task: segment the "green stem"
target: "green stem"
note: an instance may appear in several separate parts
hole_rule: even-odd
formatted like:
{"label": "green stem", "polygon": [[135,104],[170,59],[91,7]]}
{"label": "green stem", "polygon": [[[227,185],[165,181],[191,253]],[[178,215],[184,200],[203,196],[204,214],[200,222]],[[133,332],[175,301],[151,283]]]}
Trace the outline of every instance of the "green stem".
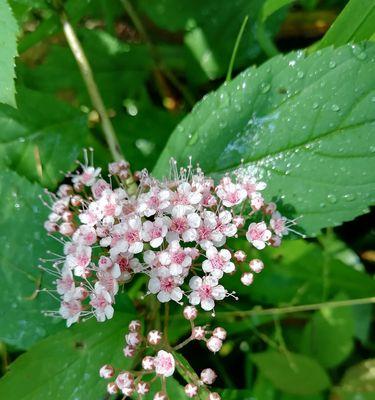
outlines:
{"label": "green stem", "polygon": [[[93,106],[99,114],[102,128],[105,138],[112,156],[115,161],[125,160],[123,155],[113,127],[108,115],[103,101],[97,85],[94,79],[93,72],[85,54],[81,44],[75,32],[73,27],[69,21],[65,12],[61,12],[60,16],[65,36],[80,70],[83,79],[90,97]],[[125,182],[126,185],[130,194],[133,194],[136,190],[137,186],[132,177]]]}
{"label": "green stem", "polygon": [[243,311],[239,310],[237,311],[219,312],[215,313],[217,318],[224,317],[236,317],[245,318],[250,316],[271,315],[276,315],[318,310],[328,307],[329,308],[333,308],[353,306],[367,304],[371,304],[375,303],[375,297],[370,297],[366,298],[344,300],[330,301],[326,302],[285,307],[262,309],[256,309]]}
{"label": "green stem", "polygon": [[229,65],[226,77],[226,82],[228,82],[231,80],[233,68],[234,68],[234,64],[235,60],[238,50],[245,28],[248,21],[248,15],[246,15],[243,21],[236,39],[232,54]]}

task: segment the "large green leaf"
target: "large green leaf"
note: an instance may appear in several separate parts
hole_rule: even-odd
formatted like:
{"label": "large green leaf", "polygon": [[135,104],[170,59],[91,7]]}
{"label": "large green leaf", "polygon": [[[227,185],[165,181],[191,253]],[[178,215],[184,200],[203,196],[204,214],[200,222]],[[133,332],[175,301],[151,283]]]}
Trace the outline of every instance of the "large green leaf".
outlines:
{"label": "large green leaf", "polygon": [[11,9],[6,0],[2,0],[0,3],[0,103],[5,103],[14,106],[16,105],[15,98],[15,94],[14,77],[15,79],[14,59],[17,53],[17,40],[18,26]]}
{"label": "large green leaf", "polygon": [[74,166],[74,162],[82,153],[82,148],[88,146],[91,142],[90,135],[87,125],[87,116],[81,112],[57,100],[51,96],[19,87],[17,96],[18,110],[6,105],[0,105],[0,166],[5,166],[32,181],[39,181],[43,186],[53,187],[64,178],[61,171],[67,171]]}
{"label": "large green leaf", "polygon": [[[332,308],[326,307],[315,313],[306,326],[303,333],[302,340],[302,352],[318,361],[324,366],[328,368],[332,368],[343,362],[349,355],[353,349],[354,322],[353,311],[350,307],[342,308]],[[345,299],[345,296],[339,296],[334,299],[339,300]]]}
{"label": "large green leaf", "polygon": [[311,236],[316,235],[322,227],[337,225],[367,211],[366,207],[375,201],[374,175],[369,172],[375,168],[375,138],[374,131],[375,109],[375,83],[373,76],[375,45],[371,43],[363,43],[359,45],[345,46],[337,49],[329,48],[309,55],[299,52],[273,58],[257,69],[251,68],[240,74],[237,78],[205,97],[177,127],[173,133],[154,170],[156,176],[167,174],[170,157],[174,157],[181,163],[186,163],[190,155],[200,164],[204,171],[217,177],[240,166],[242,159],[244,167],[252,170],[268,183],[266,198],[279,198],[291,215],[303,217],[299,220],[299,229]]}
{"label": "large green leaf", "polygon": [[94,320],[80,324],[51,336],[37,344],[29,351],[21,356],[10,366],[10,370],[0,381],[0,397],[9,400],[39,400],[44,399],[65,400],[69,399],[84,400],[100,400],[104,398],[106,390],[106,380],[99,378],[98,372],[101,366],[108,363],[120,370],[130,368],[133,360],[123,356],[122,348],[124,347],[124,332],[127,325],[133,316],[128,314],[119,314],[111,320],[101,325]]}
{"label": "large green leaf", "polygon": [[322,367],[317,362],[310,358],[302,355],[291,353],[283,354],[272,351],[268,352],[253,354],[252,358],[259,369],[273,384],[277,388],[288,393],[300,395],[308,395],[317,393],[329,387],[330,383],[330,379]]}
{"label": "large green leaf", "polygon": [[375,40],[375,4],[373,0],[350,0],[342,12],[334,22],[321,41],[317,45],[312,47],[314,50],[323,48],[331,45],[338,46],[351,42],[359,42],[368,39]]}
{"label": "large green leaf", "polygon": [[0,206],[2,211],[0,215],[0,239],[2,244],[0,250],[0,339],[18,348],[27,348],[41,338],[62,327],[62,323],[42,314],[43,310],[58,310],[58,303],[45,293],[36,294],[36,290],[42,287],[48,287],[51,282],[50,277],[38,270],[39,258],[47,255],[47,250],[56,251],[54,240],[48,239],[42,224],[48,215],[48,209],[44,207],[38,197],[44,192],[41,187],[28,181],[14,172],[3,169],[0,175]]}

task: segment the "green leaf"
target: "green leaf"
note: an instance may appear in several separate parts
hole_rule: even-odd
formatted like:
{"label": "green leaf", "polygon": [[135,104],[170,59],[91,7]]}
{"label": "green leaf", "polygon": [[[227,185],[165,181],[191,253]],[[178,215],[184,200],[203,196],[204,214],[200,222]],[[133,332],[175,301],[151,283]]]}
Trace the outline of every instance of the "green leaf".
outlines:
{"label": "green leaf", "polygon": [[358,399],[363,400],[370,400],[374,399],[375,393],[375,359],[368,359],[348,369],[345,373],[340,385],[334,389],[335,400],[354,400]]}
{"label": "green leaf", "polygon": [[177,127],[173,133],[153,172],[159,176],[167,174],[170,156],[185,165],[190,155],[206,173],[218,177],[243,165],[251,170],[267,182],[266,198],[281,199],[288,214],[303,217],[298,221],[299,229],[310,236],[314,236],[324,227],[337,225],[367,211],[367,206],[375,201],[374,178],[367,172],[375,168],[375,142],[373,133],[375,117],[375,82],[373,78],[373,61],[375,53],[375,44],[364,43],[354,46],[344,46],[338,49],[328,48],[310,55],[299,52],[273,58],[257,69],[251,68],[240,74],[237,78],[205,97]]}
{"label": "green leaf", "polygon": [[220,395],[222,399],[229,400],[254,400],[254,398],[250,390],[229,389],[226,389],[222,390],[217,390]]}
{"label": "green leaf", "polygon": [[0,166],[10,168],[31,181],[39,181],[43,186],[54,187],[63,179],[62,171],[67,171],[74,166],[74,162],[82,153],[82,148],[88,146],[91,142],[90,135],[87,125],[87,116],[81,112],[63,103],[48,95],[23,88],[19,88],[17,97],[18,103],[18,109],[16,110],[6,105],[0,105],[0,120],[2,128],[0,134]]}
{"label": "green leaf", "polygon": [[[252,258],[262,258],[266,268],[256,278],[250,289],[240,284],[234,287],[234,279],[225,279],[225,286],[238,292],[240,299],[244,296],[251,299],[254,304],[291,305],[316,303],[332,298],[342,292],[350,298],[356,298],[371,297],[375,291],[375,281],[370,276],[358,271],[323,252],[320,246],[301,240],[286,241],[278,248],[267,248],[260,253],[250,249],[249,242],[245,241],[237,243],[238,248],[242,248]],[[269,288],[277,288],[277,290],[269,290]]]}
{"label": "green leaf", "polygon": [[[348,307],[332,308],[326,307],[315,313],[305,327],[302,337],[302,344],[301,349],[303,353],[319,361],[322,366],[329,368],[333,368],[340,364],[349,356],[353,349],[354,321],[352,308]],[[340,300],[347,299],[347,296],[338,296],[333,300]]]}
{"label": "green leaf", "polygon": [[330,385],[330,379],[324,370],[317,362],[310,358],[299,354],[289,353],[288,357],[280,353],[271,351],[269,352],[259,353],[253,354],[252,359],[259,369],[273,384],[277,388],[288,393],[300,395],[308,395],[317,393],[329,387]]}
{"label": "green leaf", "polygon": [[[229,2],[224,0],[181,0],[177,2],[173,0],[139,0],[139,8],[159,26],[164,29],[172,31],[184,30],[184,44],[191,52],[208,78],[213,79],[225,75],[237,35],[245,16],[249,15],[249,22],[245,29],[236,58],[235,68],[246,65],[260,55],[261,51],[254,34],[254,26],[263,5],[263,0],[238,0]],[[273,35],[278,31],[280,24],[279,18],[275,18],[268,26]]]}
{"label": "green leaf", "polygon": [[17,53],[17,42],[18,26],[11,9],[6,0],[0,1],[0,89],[0,103],[8,104],[15,107],[16,106],[14,81],[15,75],[14,60]]}
{"label": "green leaf", "polygon": [[321,49],[328,46],[333,45],[337,47],[350,42],[359,42],[368,39],[375,40],[375,4],[373,0],[350,0],[342,12],[334,22],[321,41],[317,45],[312,47],[314,50]]}
{"label": "green leaf", "polygon": [[49,337],[38,343],[29,351],[21,356],[10,366],[10,370],[0,381],[0,397],[10,400],[37,400],[44,399],[65,400],[69,399],[84,400],[100,400],[104,398],[106,391],[106,380],[99,378],[98,372],[101,366],[108,363],[120,370],[130,368],[133,360],[128,358],[124,358],[122,350],[124,343],[124,332],[127,325],[133,316],[128,314],[117,314],[113,319],[102,324],[94,320],[79,324]]}
{"label": "green leaf", "polygon": [[36,294],[36,290],[42,287],[48,287],[51,283],[51,277],[44,275],[38,270],[39,258],[47,255],[47,250],[57,250],[54,241],[48,238],[43,227],[43,221],[47,218],[48,210],[37,197],[43,193],[42,187],[34,184],[12,171],[2,169],[0,176],[0,206],[2,211],[0,215],[0,239],[2,244],[0,250],[0,339],[17,348],[27,348],[38,340],[55,331],[62,328],[62,322],[43,315],[42,310],[58,310],[58,303],[45,293]]}
{"label": "green leaf", "polygon": [[260,372],[258,372],[256,380],[253,389],[253,394],[256,400],[275,400],[276,398],[277,391],[270,381]]}
{"label": "green leaf", "polygon": [[261,17],[261,21],[264,22],[266,21],[268,17],[269,17],[281,8],[292,3],[296,1],[297,0],[266,0],[262,8]]}

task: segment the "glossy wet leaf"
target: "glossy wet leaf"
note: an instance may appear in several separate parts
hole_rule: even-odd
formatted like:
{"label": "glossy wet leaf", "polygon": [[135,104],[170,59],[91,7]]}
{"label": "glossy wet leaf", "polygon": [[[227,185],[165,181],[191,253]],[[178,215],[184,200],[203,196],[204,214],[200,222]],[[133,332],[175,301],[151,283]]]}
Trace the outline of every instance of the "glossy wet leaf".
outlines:
{"label": "glossy wet leaf", "polygon": [[[309,236],[315,236],[321,228],[338,225],[368,211],[367,207],[375,201],[374,179],[369,171],[375,168],[375,142],[373,133],[375,117],[375,83],[373,76],[375,45],[369,42],[353,46],[344,46],[338,49],[328,48],[307,56],[302,52],[275,57],[257,69],[249,68],[232,81],[205,97],[176,128],[160,158],[154,171],[157,176],[167,175],[170,156],[185,165],[190,155],[207,173],[218,177],[239,167],[241,162],[269,184],[265,194],[268,199],[278,199],[288,214],[295,217],[302,217],[298,221],[299,229]],[[357,79],[346,79],[354,74]]]}
{"label": "glossy wet leaf", "polygon": [[12,106],[16,106],[15,95],[15,88],[14,84],[15,74],[15,63],[14,59],[17,54],[17,41],[18,27],[12,11],[7,1],[3,0],[0,3],[0,89],[0,103],[8,104]]}
{"label": "glossy wet leaf", "polygon": [[317,393],[329,387],[330,385],[330,380],[324,369],[314,360],[305,356],[288,352],[288,356],[272,351],[253,354],[252,359],[259,369],[273,384],[277,388],[288,393],[299,395],[309,395]]}
{"label": "glossy wet leaf", "polygon": [[130,314],[118,313],[112,320],[99,324],[93,319],[85,323],[81,323],[47,338],[37,344],[29,351],[21,356],[10,366],[10,370],[0,381],[0,397],[10,400],[35,400],[46,399],[65,400],[69,399],[82,400],[101,400],[105,397],[107,380],[99,378],[98,370],[105,364],[111,364],[119,370],[131,368],[132,360],[123,356],[122,349],[124,345],[124,332],[128,323],[134,316]]}
{"label": "glossy wet leaf", "polygon": [[[320,362],[324,367],[331,368],[335,367],[340,364],[349,356],[353,349],[354,343],[354,314],[357,308],[345,307],[333,308],[325,307],[315,313],[305,327],[303,332],[301,349],[302,353],[310,356]],[[342,300],[346,298],[345,296],[337,296],[332,300]]]}

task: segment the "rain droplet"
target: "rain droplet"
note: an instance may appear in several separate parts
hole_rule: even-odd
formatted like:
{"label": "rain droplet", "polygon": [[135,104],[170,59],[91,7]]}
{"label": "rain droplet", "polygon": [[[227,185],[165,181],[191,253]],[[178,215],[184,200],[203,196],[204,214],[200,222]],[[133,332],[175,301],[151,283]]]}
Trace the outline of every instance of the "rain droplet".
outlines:
{"label": "rain droplet", "polygon": [[331,107],[332,111],[338,112],[340,109],[340,108],[337,104],[333,104]]}
{"label": "rain droplet", "polygon": [[317,109],[319,106],[320,105],[316,102],[315,101],[312,105],[313,110],[314,109]]}
{"label": "rain droplet", "polygon": [[353,45],[351,46],[353,54],[357,59],[361,60],[365,60],[367,56],[365,52],[361,46],[357,45]]}
{"label": "rain droplet", "polygon": [[304,72],[302,71],[298,71],[297,76],[298,78],[302,79],[304,76]]}
{"label": "rain droplet", "polygon": [[352,201],[355,200],[355,194],[351,193],[347,193],[349,194],[346,194],[343,196],[344,200],[348,201]]}
{"label": "rain droplet", "polygon": [[270,90],[271,86],[269,83],[267,83],[263,82],[262,84],[261,82],[260,89],[263,94],[264,94],[268,92]]}
{"label": "rain droplet", "polygon": [[336,62],[334,61],[330,61],[329,64],[329,68],[333,69],[334,68],[336,67]]}
{"label": "rain droplet", "polygon": [[332,194],[328,194],[328,200],[331,204],[335,204],[337,201],[337,200],[336,196]]}

